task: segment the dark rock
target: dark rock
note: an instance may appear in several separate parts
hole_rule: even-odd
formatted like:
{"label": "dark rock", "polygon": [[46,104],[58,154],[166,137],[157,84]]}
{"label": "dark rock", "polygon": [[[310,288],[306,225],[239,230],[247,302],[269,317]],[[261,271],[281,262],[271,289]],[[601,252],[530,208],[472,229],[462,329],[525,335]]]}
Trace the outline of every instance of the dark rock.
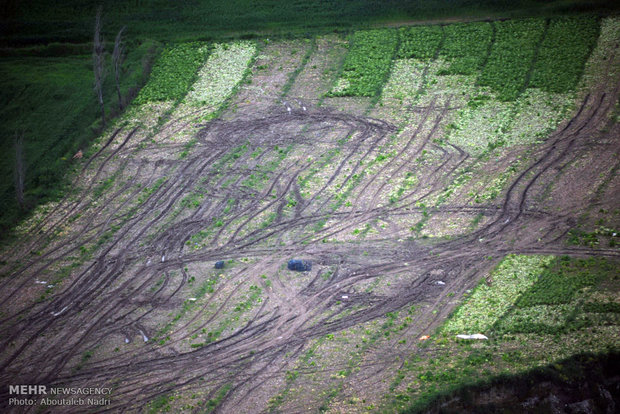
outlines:
{"label": "dark rock", "polygon": [[294,271],[311,271],[312,265],[311,261],[295,259],[291,259],[288,263],[288,269]]}

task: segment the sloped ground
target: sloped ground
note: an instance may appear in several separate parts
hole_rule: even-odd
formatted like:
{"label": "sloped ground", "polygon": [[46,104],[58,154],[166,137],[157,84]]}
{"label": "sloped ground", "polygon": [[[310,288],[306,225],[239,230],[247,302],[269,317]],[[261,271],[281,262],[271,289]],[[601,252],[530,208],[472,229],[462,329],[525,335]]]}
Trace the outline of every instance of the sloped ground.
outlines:
{"label": "sloped ground", "polygon": [[[336,83],[344,57],[344,41],[335,36],[263,43],[251,62],[251,69],[215,120],[212,107],[168,101],[134,108],[102,138],[99,148],[75,178],[75,191],[58,204],[49,206],[22,227],[23,240],[3,253],[2,306],[1,383],[114,387],[111,403],[100,411],[154,409],[194,412],[300,412],[311,411],[356,412],[380,408],[405,358],[424,353],[417,339],[441,325],[466,291],[472,288],[508,254],[594,256],[617,260],[620,255],[611,235],[602,235],[600,244],[579,243],[605,221],[605,228],[618,228],[618,124],[611,120],[618,103],[618,43],[602,39],[591,58],[576,108],[565,120],[550,102],[545,108],[556,118],[533,128],[544,135],[551,124],[554,129],[548,136],[492,149],[486,139],[480,143],[465,138],[487,107],[474,114],[464,111],[471,97],[486,91],[467,79],[436,75],[444,63],[438,54],[428,61],[403,60],[410,83],[403,84],[396,65],[378,102],[368,97],[323,97]],[[312,260],[312,271],[301,273],[286,269],[289,258]],[[516,131],[522,119],[514,115],[504,130]],[[56,407],[57,412],[82,412],[84,407]],[[2,405],[7,408],[7,390],[2,387]],[[214,269],[214,261],[225,260],[224,269]],[[618,340],[611,337],[605,345],[618,348]]]}

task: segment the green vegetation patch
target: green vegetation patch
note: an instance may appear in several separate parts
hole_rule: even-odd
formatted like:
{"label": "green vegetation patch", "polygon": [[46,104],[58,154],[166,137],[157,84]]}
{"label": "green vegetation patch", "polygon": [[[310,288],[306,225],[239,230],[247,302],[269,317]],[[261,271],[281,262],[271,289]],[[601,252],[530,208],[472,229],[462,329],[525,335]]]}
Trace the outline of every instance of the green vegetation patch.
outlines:
{"label": "green vegetation patch", "polygon": [[399,31],[400,43],[396,58],[402,59],[415,58],[423,60],[430,59],[434,57],[441,43],[443,35],[441,26],[435,25],[431,26],[416,26],[408,28],[401,28]]}
{"label": "green vegetation patch", "polygon": [[205,413],[210,413],[214,411],[221,403],[225,397],[232,387],[230,384],[226,384],[217,391],[216,395],[205,403]]}
{"label": "green vegetation patch", "polygon": [[561,304],[571,302],[577,292],[581,289],[587,286],[592,286],[614,269],[612,264],[604,260],[595,258],[585,259],[571,259],[568,257],[564,257],[558,260],[555,260],[553,265],[546,269],[540,276],[536,284],[531,287],[526,293],[522,295],[516,303],[517,307],[525,307],[539,305]]}
{"label": "green vegetation patch", "polygon": [[514,113],[511,103],[498,101],[490,96],[481,94],[473,96],[468,103],[468,105],[457,112],[455,121],[447,126],[448,140],[471,154],[479,155],[488,150],[490,146],[497,146],[496,143],[501,141],[503,134],[509,130]]}
{"label": "green vegetation patch", "polygon": [[551,21],[547,35],[541,45],[530,82],[530,86],[537,87],[550,92],[562,93],[574,90],[578,83],[584,68],[585,63],[595,44],[599,33],[599,23],[594,16],[560,17]]}
{"label": "green vegetation patch", "polygon": [[157,60],[153,68],[149,81],[141,91],[135,101],[136,104],[141,104],[156,101],[178,100],[184,97],[196,75],[197,72],[204,62],[207,56],[208,48],[206,44],[201,42],[192,42],[177,45],[166,48]]}
{"label": "green vegetation patch", "polygon": [[441,75],[456,74],[469,75],[475,73],[481,66],[486,56],[488,48],[492,38],[493,30],[491,23],[481,22],[475,23],[457,24],[445,26],[444,30],[446,37],[442,48],[440,54],[449,59],[451,63],[449,67],[440,72]]}
{"label": "green vegetation patch", "polygon": [[487,63],[483,69],[479,79],[481,85],[490,87],[497,93],[497,97],[501,100],[508,101],[516,99],[525,86],[527,76],[536,52],[536,45],[540,42],[545,26],[544,19],[527,19],[523,20],[510,20],[496,23],[497,31],[496,40],[493,46]]}
{"label": "green vegetation patch", "polygon": [[345,59],[341,76],[334,89],[330,92],[330,96],[359,96],[372,97],[376,95],[385,81],[389,73],[392,58],[398,41],[397,31],[389,29],[378,30],[358,31],[352,37],[350,50]]}
{"label": "green vegetation patch", "polygon": [[[3,179],[0,183],[0,234],[8,236],[8,230],[31,209],[38,204],[60,197],[66,182],[66,172],[77,163],[71,158],[80,148],[88,156],[88,147],[93,139],[99,132],[101,126],[100,111],[93,88],[94,81],[92,56],[88,54],[57,57],[24,56],[0,58],[0,129],[0,173]],[[120,80],[121,98],[124,104],[131,101],[148,76],[150,65],[158,46],[155,42],[130,42],[125,45],[127,52],[121,67]],[[14,182],[15,153],[15,138],[18,134],[23,136],[23,161],[25,165],[25,205],[23,209],[18,206]],[[112,59],[107,56],[105,63],[106,76],[103,83],[103,95],[108,118],[118,112],[119,104],[115,87]]]}
{"label": "green vegetation patch", "polygon": [[146,410],[149,414],[153,414],[163,412],[169,412],[171,408],[170,403],[174,401],[174,397],[167,394],[163,394],[152,400],[147,406]]}
{"label": "green vegetation patch", "polygon": [[[462,305],[443,326],[442,333],[509,333],[564,332],[588,326],[583,321],[606,325],[618,320],[617,316],[595,317],[596,321],[589,317],[584,307],[584,294],[602,280],[618,277],[614,264],[600,258],[574,259],[568,257],[508,255],[490,275],[490,283],[481,282]],[[600,313],[616,313],[612,302],[590,301],[588,306]]]}
{"label": "green vegetation patch", "polygon": [[[381,412],[393,412],[397,409],[409,412],[422,412],[428,403],[463,387],[474,385],[487,389],[488,384],[478,378],[507,378],[518,375],[530,376],[531,369],[551,365],[560,372],[563,381],[573,381],[581,387],[583,376],[569,367],[565,359],[585,352],[594,353],[619,352],[620,342],[617,333],[620,322],[618,295],[620,280],[617,262],[601,258],[586,259],[565,257],[509,255],[491,273],[491,279],[477,286],[464,303],[429,340],[421,344],[427,352],[415,352],[405,360],[392,382]],[[472,333],[473,329],[485,330],[489,340],[481,341],[459,341],[454,339],[454,333]],[[453,395],[443,401],[453,401]]]}
{"label": "green vegetation patch", "polygon": [[617,325],[620,321],[617,303],[596,297],[596,286],[603,280],[611,280],[619,275],[615,265],[602,258],[574,259],[563,257],[553,261],[541,274],[537,282],[519,297],[512,309],[499,319],[493,329],[499,333],[540,333],[545,332],[549,334],[565,333],[597,325]]}
{"label": "green vegetation patch", "polygon": [[491,284],[487,285],[484,280],[479,284],[466,301],[443,326],[443,333],[483,333],[489,330],[502,314],[508,311],[518,296],[528,290],[537,280],[544,267],[550,263],[553,258],[552,256],[538,256],[508,255],[490,275]]}
{"label": "green vegetation patch", "polygon": [[555,130],[561,121],[567,118],[571,110],[574,106],[574,99],[572,95],[568,94],[559,94],[551,93],[535,88],[527,88],[514,103],[512,110],[513,114],[510,120],[510,129],[504,134],[502,134],[501,139],[507,146],[532,143],[540,140],[544,140],[549,134]]}
{"label": "green vegetation patch", "polygon": [[200,71],[198,75],[198,79],[192,87],[187,97],[188,102],[195,105],[205,105],[216,107],[223,103],[233,90],[236,85],[241,81],[246,70],[256,50],[255,43],[247,42],[240,42],[216,44],[213,51]]}

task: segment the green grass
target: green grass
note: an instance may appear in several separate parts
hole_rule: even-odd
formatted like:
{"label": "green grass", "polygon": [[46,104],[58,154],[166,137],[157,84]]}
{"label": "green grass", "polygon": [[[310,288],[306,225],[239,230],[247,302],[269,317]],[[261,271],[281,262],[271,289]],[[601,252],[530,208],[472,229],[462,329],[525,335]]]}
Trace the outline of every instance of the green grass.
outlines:
{"label": "green grass", "polygon": [[486,0],[475,2],[463,0],[442,1],[432,0],[405,1],[389,0],[293,0],[284,2],[275,0],[259,0],[199,1],[181,0],[173,2],[162,0],[144,0],[118,3],[112,0],[67,0],[50,5],[50,1],[38,0],[23,2],[12,0],[4,5],[3,33],[0,37],[0,43],[46,43],[52,41],[91,41],[96,6],[103,5],[103,30],[106,39],[112,39],[122,25],[128,26],[128,36],[173,41],[199,40],[254,36],[260,33],[270,35],[302,35],[357,28],[365,28],[387,21],[414,21],[452,17],[508,17],[560,13],[571,13],[588,11],[605,13],[618,8],[617,4],[602,0],[553,0],[542,2],[535,0],[498,1]]}
{"label": "green grass", "polygon": [[[92,59],[90,55],[69,55],[61,57],[11,56],[0,58],[0,119],[0,174],[4,178],[0,183],[0,231],[5,238],[9,229],[33,207],[39,203],[58,198],[63,192],[66,174],[75,164],[71,157],[81,148],[87,156],[89,145],[100,129],[99,109],[93,87]],[[153,42],[131,43],[126,46],[127,53],[121,78],[123,100],[130,100],[145,81],[157,44]],[[15,197],[13,174],[14,168],[14,135],[21,132],[24,137],[24,158],[26,166],[25,193],[27,206],[26,211],[20,210]],[[107,75],[104,81],[104,97],[108,117],[118,111],[118,101],[114,85],[114,75],[108,58],[107,64]]]}

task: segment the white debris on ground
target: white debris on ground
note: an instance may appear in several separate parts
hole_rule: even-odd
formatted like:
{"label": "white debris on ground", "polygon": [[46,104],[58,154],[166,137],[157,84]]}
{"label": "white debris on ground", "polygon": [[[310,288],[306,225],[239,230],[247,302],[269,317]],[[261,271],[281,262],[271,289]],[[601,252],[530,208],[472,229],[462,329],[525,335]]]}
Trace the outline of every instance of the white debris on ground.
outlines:
{"label": "white debris on ground", "polygon": [[486,336],[482,334],[460,334],[456,336],[456,338],[461,339],[472,340],[470,339],[482,340],[486,340],[490,339]]}
{"label": "white debris on ground", "polygon": [[440,285],[445,285],[445,282],[441,281],[436,281],[435,284]]}
{"label": "white debris on ground", "polygon": [[340,298],[344,299],[348,299],[349,298],[348,295],[344,295]]}
{"label": "white debris on ground", "polygon": [[139,331],[143,338],[144,342],[148,342],[149,339],[142,330],[139,330]]}
{"label": "white debris on ground", "polygon": [[63,307],[59,312],[51,312],[52,316],[56,317],[57,316],[58,316],[64,312],[67,308],[67,306]]}

